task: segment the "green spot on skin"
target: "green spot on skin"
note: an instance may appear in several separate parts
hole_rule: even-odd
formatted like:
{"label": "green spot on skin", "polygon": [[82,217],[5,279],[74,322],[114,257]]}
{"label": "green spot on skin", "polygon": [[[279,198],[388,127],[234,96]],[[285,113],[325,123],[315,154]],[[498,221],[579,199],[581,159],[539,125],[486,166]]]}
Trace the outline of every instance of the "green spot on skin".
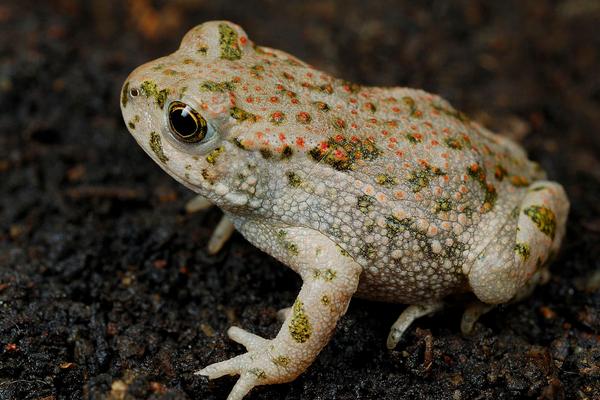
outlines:
{"label": "green spot on skin", "polygon": [[247,371],[256,377],[257,379],[262,380],[267,378],[267,377],[266,373],[262,370],[258,368],[252,368]]}
{"label": "green spot on skin", "polygon": [[433,167],[429,165],[423,165],[420,169],[412,171],[409,175],[407,180],[410,185],[413,192],[416,193],[429,185],[431,179],[437,176],[442,176],[446,174],[438,167]]}
{"label": "green spot on skin", "polygon": [[398,183],[398,179],[395,177],[385,174],[380,174],[375,177],[375,179],[376,183],[380,185],[385,187],[389,187],[396,186]]}
{"label": "green spot on skin", "polygon": [[239,48],[238,39],[238,35],[236,31],[228,24],[223,23],[219,25],[220,43],[220,56],[221,58],[233,61],[241,59],[242,53],[240,46]]}
{"label": "green spot on skin", "polygon": [[320,300],[321,304],[326,305],[324,306],[328,306],[332,303],[331,302],[330,298],[326,295],[322,295],[321,299]]}
{"label": "green spot on skin", "polygon": [[167,89],[158,90],[156,83],[151,81],[144,81],[141,86],[141,89],[145,96],[152,99],[153,97],[160,109],[163,109],[169,92]]}
{"label": "green spot on skin", "polygon": [[155,154],[158,159],[163,163],[166,163],[169,159],[164,153],[162,147],[161,138],[159,134],[153,131],[152,133],[151,131],[151,136],[149,141],[149,145],[151,149]]}
{"label": "green spot on skin", "polygon": [[410,230],[412,223],[411,219],[409,218],[398,219],[397,217],[393,216],[387,216],[386,219],[387,236],[392,237],[407,230]]}
{"label": "green spot on skin", "polygon": [[556,218],[554,213],[548,208],[541,206],[534,205],[526,208],[523,212],[534,222],[541,232],[554,239],[556,230]]}
{"label": "green spot on skin", "polygon": [[257,116],[242,109],[238,107],[235,106],[230,109],[230,116],[239,121],[242,122],[247,120],[251,122],[256,122],[257,118]]}
{"label": "green spot on skin", "polygon": [[451,211],[452,207],[452,203],[450,199],[446,198],[442,198],[444,199],[437,199],[436,201],[435,212],[446,212]]}
{"label": "green spot on skin", "polygon": [[222,152],[223,154],[224,148],[222,147],[218,147],[210,152],[206,158],[206,161],[211,164],[215,164],[218,157]]}
{"label": "green spot on skin", "polygon": [[139,115],[135,115],[133,119],[128,122],[128,125],[131,130],[135,130],[136,128],[136,124],[140,122],[140,120],[141,120]]}
{"label": "green spot on skin", "polygon": [[408,141],[413,144],[421,143],[422,141],[423,140],[419,137],[413,134],[408,133],[408,134],[405,135]]}
{"label": "green spot on skin", "polygon": [[334,280],[336,276],[336,271],[331,269],[326,269],[323,274],[323,279],[328,282]]}
{"label": "green spot on skin", "polygon": [[303,304],[298,298],[294,304],[292,310],[292,317],[288,327],[290,335],[295,342],[300,343],[304,343],[309,340],[312,334],[312,328],[309,320],[304,310]]}
{"label": "green spot on skin", "polygon": [[293,187],[298,187],[302,184],[302,180],[297,174],[292,171],[288,171],[286,175],[287,175],[288,180],[288,184]]}
{"label": "green spot on skin", "polygon": [[261,64],[256,64],[250,68],[251,72],[251,73],[253,76],[258,78],[261,77],[263,72],[265,71],[265,67]]}
{"label": "green spot on skin", "polygon": [[360,255],[368,259],[373,259],[376,255],[376,250],[374,245],[370,244],[364,244],[360,250]]}
{"label": "green spot on skin", "polygon": [[336,244],[336,247],[342,256],[349,257],[350,257],[350,254],[340,246]]}
{"label": "green spot on skin", "polygon": [[235,85],[233,82],[229,81],[218,82],[212,81],[204,81],[200,86],[200,91],[215,92],[224,92],[231,91],[235,90]]}
{"label": "green spot on skin", "polygon": [[288,366],[290,362],[291,361],[289,357],[281,355],[272,359],[273,364],[274,364],[280,367],[284,367],[284,368]]}
{"label": "green spot on skin", "polygon": [[328,104],[320,101],[316,101],[312,103],[321,111],[326,112],[330,110],[330,108]]}
{"label": "green spot on skin", "polygon": [[122,90],[121,100],[122,104],[122,107],[125,108],[127,104],[129,96],[129,82],[126,82]]}
{"label": "green spot on skin", "polygon": [[504,178],[508,173],[507,169],[502,165],[501,164],[497,164],[495,168],[494,176],[498,181],[502,181]]}
{"label": "green spot on skin", "polygon": [[277,236],[278,241],[288,252],[289,253],[295,256],[299,254],[298,246],[294,243],[288,240],[287,238],[287,234],[288,233],[283,230],[279,230],[281,231],[278,231]]}
{"label": "green spot on skin", "polygon": [[270,159],[272,156],[272,151],[266,148],[261,148],[259,151],[261,155],[264,159]]}
{"label": "green spot on skin", "polygon": [[516,243],[514,249],[516,254],[517,254],[525,261],[529,258],[530,254],[530,247],[528,244],[524,243]]}
{"label": "green spot on skin", "polygon": [[363,195],[358,197],[357,202],[358,209],[364,214],[368,214],[369,213],[371,208],[375,201],[373,197],[368,195]]}
{"label": "green spot on skin", "polygon": [[286,145],[282,150],[281,155],[281,159],[289,159],[293,154],[293,150],[290,146]]}
{"label": "green spot on skin", "polygon": [[309,151],[309,156],[318,162],[322,162],[340,171],[346,171],[355,169],[355,165],[358,160],[369,161],[374,160],[381,155],[381,151],[376,147],[374,142],[367,138],[365,139],[358,138],[348,139],[340,134],[336,136],[329,138],[327,142],[322,143],[316,146]]}
{"label": "green spot on skin", "polygon": [[421,112],[417,109],[415,100],[412,97],[406,96],[402,98],[402,100],[409,108],[409,110],[411,117],[415,117],[417,118],[422,116]]}
{"label": "green spot on skin", "polygon": [[237,147],[241,149],[246,150],[246,148],[238,137],[234,137],[236,138],[233,138],[233,142]]}
{"label": "green spot on skin", "polygon": [[494,207],[498,196],[495,187],[491,183],[487,182],[486,173],[484,168],[477,164],[473,164],[467,168],[467,174],[472,178],[478,182],[481,188],[484,192],[484,200],[482,208],[483,213],[488,212]]}
{"label": "green spot on skin", "polygon": [[463,146],[459,139],[451,137],[446,137],[443,141],[446,146],[452,149],[457,150],[462,150]]}

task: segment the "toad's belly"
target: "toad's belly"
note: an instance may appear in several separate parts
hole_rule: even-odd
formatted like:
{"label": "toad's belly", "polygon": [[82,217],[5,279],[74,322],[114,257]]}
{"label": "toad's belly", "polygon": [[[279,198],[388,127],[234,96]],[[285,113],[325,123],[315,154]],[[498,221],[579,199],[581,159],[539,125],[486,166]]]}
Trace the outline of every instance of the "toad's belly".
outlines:
{"label": "toad's belly", "polygon": [[378,266],[365,268],[361,277],[357,291],[355,296],[366,299],[393,303],[414,304],[441,299],[450,294],[468,291],[468,283],[461,266],[454,266],[448,261],[445,266],[433,260],[424,260],[420,263],[401,264],[394,262]]}

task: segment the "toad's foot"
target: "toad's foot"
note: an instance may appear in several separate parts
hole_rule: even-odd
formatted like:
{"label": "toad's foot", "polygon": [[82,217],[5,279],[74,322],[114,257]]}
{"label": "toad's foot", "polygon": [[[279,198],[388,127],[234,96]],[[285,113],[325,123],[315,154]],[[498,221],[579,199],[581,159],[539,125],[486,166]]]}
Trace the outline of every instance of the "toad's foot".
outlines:
{"label": "toad's foot", "polygon": [[415,320],[419,318],[436,312],[443,307],[443,302],[435,302],[435,303],[420,305],[410,305],[403,311],[391,328],[387,340],[387,346],[390,350],[395,348],[404,333]]}
{"label": "toad's foot", "polygon": [[480,317],[488,312],[496,306],[492,304],[487,304],[479,301],[475,301],[467,306],[463,314],[461,322],[461,330],[464,335],[468,335],[472,333],[474,325]]}
{"label": "toad's foot", "polygon": [[[207,252],[211,255],[217,254],[231,237],[235,230],[235,227],[227,217],[223,216],[214,231],[207,245]],[[196,196],[186,203],[185,207],[186,213],[195,213],[212,207],[212,203],[203,196]]]}
{"label": "toad's foot", "polygon": [[235,230],[233,223],[225,216],[223,216],[214,231],[208,243],[207,248],[207,252],[211,255],[217,254],[231,237]]}
{"label": "toad's foot", "polygon": [[211,202],[203,196],[197,195],[186,203],[185,207],[186,213],[194,213],[208,209],[214,205]]}
{"label": "toad's foot", "polygon": [[194,374],[207,376],[210,379],[215,379],[225,375],[239,375],[240,377],[227,398],[229,400],[240,400],[255,386],[286,381],[285,357],[276,355],[275,350],[274,340],[268,340],[237,327],[231,327],[227,332],[229,337],[234,341],[243,345],[249,352],[225,361],[212,364]]}
{"label": "toad's foot", "polygon": [[285,320],[277,336],[271,340],[265,339],[236,327],[229,328],[228,334],[231,339],[245,346],[248,352],[228,360],[210,365],[197,373],[213,379],[226,375],[236,375],[240,376],[227,400],[240,400],[255,386],[292,381],[306,369],[329,340],[339,319],[345,312],[358,284],[361,268],[353,259],[341,253],[335,243],[320,233],[304,228],[286,228],[273,233],[280,239],[267,242],[273,246],[279,246],[275,252],[290,254],[289,263],[303,278],[303,286],[293,306],[280,314]]}
{"label": "toad's foot", "polygon": [[284,322],[290,315],[292,311],[292,307],[285,307],[287,308],[280,309],[277,313],[277,319],[282,322]]}

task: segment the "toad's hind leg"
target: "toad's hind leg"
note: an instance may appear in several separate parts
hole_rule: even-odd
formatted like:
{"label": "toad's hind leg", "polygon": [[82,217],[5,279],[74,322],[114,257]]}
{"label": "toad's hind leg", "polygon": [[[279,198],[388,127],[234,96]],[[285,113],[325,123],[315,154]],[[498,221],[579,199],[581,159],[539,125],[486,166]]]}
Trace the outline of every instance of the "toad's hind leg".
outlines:
{"label": "toad's hind leg", "polygon": [[530,186],[522,202],[507,219],[507,223],[502,231],[497,234],[497,238],[477,257],[471,269],[467,273],[470,286],[477,297],[483,302],[489,304],[498,304],[520,299],[532,291],[534,286],[540,281],[544,274],[543,267],[551,256],[557,252],[564,234],[569,205],[565,192],[559,184],[547,181],[537,181]]}

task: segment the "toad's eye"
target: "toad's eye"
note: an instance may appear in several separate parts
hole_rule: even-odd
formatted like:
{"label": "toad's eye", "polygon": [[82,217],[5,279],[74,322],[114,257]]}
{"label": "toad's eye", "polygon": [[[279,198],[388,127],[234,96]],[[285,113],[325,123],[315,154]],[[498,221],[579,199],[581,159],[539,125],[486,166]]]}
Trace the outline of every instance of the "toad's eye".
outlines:
{"label": "toad's eye", "polygon": [[169,107],[168,117],[170,129],[177,140],[187,143],[196,143],[201,141],[205,138],[207,131],[207,123],[205,119],[190,106],[181,102],[173,102]]}

